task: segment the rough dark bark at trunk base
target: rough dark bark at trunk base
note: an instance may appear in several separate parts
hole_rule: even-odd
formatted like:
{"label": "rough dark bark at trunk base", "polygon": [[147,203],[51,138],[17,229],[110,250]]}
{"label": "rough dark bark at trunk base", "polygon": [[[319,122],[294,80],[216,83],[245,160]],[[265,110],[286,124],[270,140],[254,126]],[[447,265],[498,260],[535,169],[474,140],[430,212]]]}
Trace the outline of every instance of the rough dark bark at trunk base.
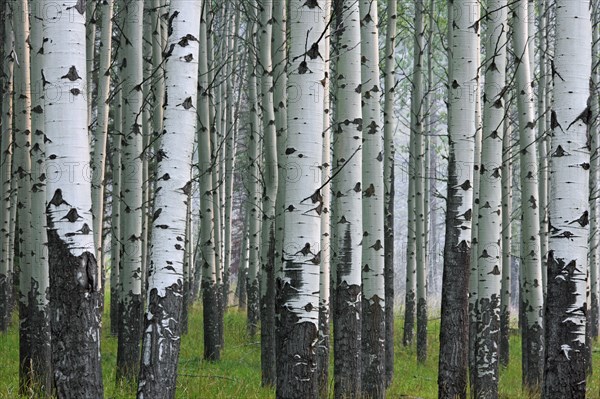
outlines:
{"label": "rough dark bark at trunk base", "polygon": [[267,263],[265,271],[266,273],[265,279],[266,283],[265,295],[261,297],[260,305],[261,309],[261,359],[262,381],[262,386],[271,386],[275,384],[276,380],[276,370],[275,307],[275,275],[274,271],[275,253],[275,238],[273,228],[275,223],[271,223],[271,230],[269,234],[269,243],[268,252],[266,258]]}
{"label": "rough dark bark at trunk base", "polygon": [[393,379],[394,365],[394,297],[395,293],[394,286],[394,185],[394,173],[392,168],[390,187],[388,201],[386,205],[386,210],[385,227],[384,231],[385,235],[384,256],[385,304],[385,326],[386,330],[385,339],[385,355],[386,385],[388,388],[391,384]]}
{"label": "rough dark bark at trunk base", "polygon": [[348,285],[345,281],[337,286],[336,295],[334,338],[334,386],[335,398],[352,399],[361,397],[361,382],[358,376],[361,370],[361,331],[362,327],[361,312],[361,287],[357,285]]}
{"label": "rough dark bark at trunk base", "polygon": [[12,277],[10,273],[4,274],[0,274],[0,332],[6,332],[10,324],[11,318],[12,308],[12,289],[13,291],[12,282]]}
{"label": "rough dark bark at trunk base", "polygon": [[97,399],[103,397],[103,387],[100,357],[100,334],[101,316],[99,312],[100,300],[97,278],[97,265],[94,255],[87,251],[78,256],[72,254],[66,244],[58,235],[49,216],[48,225],[48,248],[50,275],[50,297],[51,311],[50,315],[51,331],[53,380],[57,398]]}
{"label": "rough dark bark at trunk base", "polygon": [[510,313],[508,306],[500,312],[500,334],[499,355],[499,359],[500,365],[504,366],[504,367],[508,366],[510,358],[510,346],[509,342],[510,334]]}
{"label": "rough dark bark at trunk base", "polygon": [[324,399],[329,399],[329,368],[330,346],[330,338],[329,311],[328,307],[325,303],[321,303],[319,307],[319,340],[317,344],[317,378],[318,382],[319,398]]}
{"label": "rough dark bark at trunk base", "polygon": [[406,292],[405,307],[404,331],[403,336],[403,346],[409,346],[412,344],[414,336],[415,315],[416,311],[416,292],[412,290]]}
{"label": "rough dark bark at trunk base", "polygon": [[[476,298],[474,305],[470,300],[468,306],[469,323],[468,330],[469,337],[468,342],[468,360],[469,382],[471,395],[474,399],[477,391],[476,385],[477,377],[477,366],[476,362],[477,344],[477,320],[479,308],[479,302]],[[477,269],[471,271],[471,273],[477,273]]]}
{"label": "rough dark bark at trunk base", "polygon": [[[27,311],[27,341],[29,346],[27,352],[28,359],[21,359],[26,364],[22,364],[21,368],[24,373],[23,388],[27,389],[29,394],[33,392],[40,397],[50,394],[52,389],[52,373],[51,358],[49,308],[42,304],[36,303],[40,297],[38,281],[31,279]],[[43,294],[47,296],[48,292]]]}
{"label": "rough dark bark at trunk base", "polygon": [[417,358],[418,362],[423,363],[427,360],[427,328],[428,316],[427,303],[424,298],[420,298],[417,305]]}
{"label": "rough dark bark at trunk base", "polygon": [[217,289],[215,285],[207,281],[203,281],[202,285],[204,328],[204,359],[210,361],[216,361],[220,360],[220,355],[221,347],[219,334],[217,304],[216,291]]}
{"label": "rough dark bark at trunk base", "polygon": [[523,386],[532,391],[537,391],[541,385],[543,380],[544,360],[544,332],[542,327],[537,324],[530,326],[525,316],[522,336],[523,366],[523,375],[522,380]]}
{"label": "rough dark bark at trunk base", "polygon": [[362,374],[362,397],[372,399],[383,399],[385,396],[385,347],[384,343],[385,337],[385,310],[380,303],[380,298],[375,296],[370,300],[363,297],[362,302]]}
{"label": "rough dark bark at trunk base", "polygon": [[254,279],[253,281],[247,280],[247,323],[248,335],[252,337],[256,336],[256,332],[259,321],[259,291],[258,280]]}
{"label": "rough dark bark at trunk base", "polygon": [[475,378],[474,385],[475,398],[498,399],[498,360],[495,353],[498,347],[500,320],[499,316],[500,298],[495,294],[490,298],[479,298],[478,302],[479,320],[477,324],[477,336],[479,339],[475,347],[476,351],[475,356],[475,366],[472,374]]}
{"label": "rough dark bark at trunk base", "polygon": [[315,344],[318,339],[318,330],[314,323],[306,322],[299,322],[298,317],[284,306],[295,293],[288,285],[282,283],[280,279],[277,285],[278,291],[278,305],[279,317],[277,342],[279,346],[277,366],[277,386],[276,395],[277,399],[301,399],[318,397],[318,387],[316,375],[316,351]]}
{"label": "rough dark bark at trunk base", "polygon": [[224,311],[225,313],[223,294],[223,286],[217,284],[216,292],[218,315],[217,323],[218,327],[218,334],[221,350],[225,347],[224,333]]}
{"label": "rough dark bark at trunk base", "polygon": [[[545,360],[544,381],[542,394],[544,398],[559,398],[582,399],[586,396],[586,381],[584,344],[573,338],[581,338],[573,336],[573,331],[579,329],[569,320],[564,320],[570,308],[577,298],[576,283],[571,280],[571,273],[567,270],[564,259],[554,258],[554,251],[550,250],[548,254],[547,273],[547,303],[545,316],[546,326],[545,336],[546,349]],[[585,312],[585,309],[581,309],[577,312]],[[575,263],[572,267],[578,267]]]}
{"label": "rough dark bark at trunk base", "polygon": [[459,242],[461,231],[461,223],[458,214],[462,199],[458,196],[458,188],[457,176],[455,156],[451,151],[449,160],[448,183],[448,202],[446,216],[446,238],[444,252],[444,260],[441,305],[440,344],[438,381],[438,391],[439,399],[466,399],[467,389],[468,340],[468,286],[471,248],[467,242],[463,241]]}
{"label": "rough dark bark at trunk base", "polygon": [[117,365],[116,376],[117,380],[125,379],[129,381],[134,381],[139,372],[140,344],[142,333],[142,325],[143,309],[141,299],[141,295],[135,295],[130,291],[124,298],[120,298],[119,308],[120,312],[118,335]]}
{"label": "rough dark bark at trunk base", "polygon": [[111,297],[110,310],[110,332],[112,336],[117,336],[119,327],[119,297],[118,293],[119,287],[111,287],[110,292]]}
{"label": "rough dark bark at trunk base", "polygon": [[149,297],[148,308],[144,323],[144,346],[140,371],[137,399],[152,399],[156,398],[167,399],[175,399],[177,367],[180,345],[180,327],[178,321],[180,315],[183,300],[182,281],[178,282],[166,288],[164,296],[159,296],[156,288],[152,288],[148,293]]}

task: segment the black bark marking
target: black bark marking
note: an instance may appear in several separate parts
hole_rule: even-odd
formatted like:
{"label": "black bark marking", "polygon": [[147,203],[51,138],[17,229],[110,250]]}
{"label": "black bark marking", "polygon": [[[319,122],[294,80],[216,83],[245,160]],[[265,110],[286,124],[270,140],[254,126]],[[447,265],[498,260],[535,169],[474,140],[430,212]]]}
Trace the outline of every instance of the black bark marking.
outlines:
{"label": "black bark marking", "polygon": [[143,306],[141,294],[134,294],[131,290],[119,297],[119,314],[117,364],[116,376],[117,380],[135,381],[139,374],[140,344],[142,335],[143,317]]}
{"label": "black bark marking", "polygon": [[66,219],[70,222],[73,223],[77,221],[78,219],[82,218],[78,213],[77,209],[75,208],[71,208],[67,214],[67,215],[60,219],[62,220]]}
{"label": "black bark marking", "polygon": [[78,75],[78,72],[75,66],[74,65],[70,67],[68,73],[62,76],[61,75],[61,79],[67,79],[71,81],[75,81],[79,79],[83,79]]}

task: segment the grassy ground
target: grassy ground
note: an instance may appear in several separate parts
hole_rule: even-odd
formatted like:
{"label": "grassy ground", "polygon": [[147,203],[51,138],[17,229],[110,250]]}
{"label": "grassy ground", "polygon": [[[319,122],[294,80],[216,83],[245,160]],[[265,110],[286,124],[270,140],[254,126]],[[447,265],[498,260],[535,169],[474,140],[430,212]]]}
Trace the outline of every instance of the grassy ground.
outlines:
{"label": "grassy ground", "polygon": [[[256,398],[274,398],[274,390],[260,387],[260,347],[258,337],[251,339],[246,335],[245,314],[232,309],[225,317],[226,345],[220,363],[209,363],[202,360],[203,337],[202,330],[202,313],[200,305],[196,305],[191,311],[189,333],[183,338],[180,357],[177,397],[188,399],[237,398],[251,399]],[[437,397],[437,352],[439,344],[439,320],[433,320],[429,327],[429,359],[423,366],[416,363],[416,349],[403,347],[399,338],[396,342],[396,356],[394,381],[388,392],[388,398],[415,398],[432,399]],[[0,336],[0,398],[15,399],[19,397],[17,393],[18,381],[18,335],[16,319],[8,333]],[[109,335],[108,315],[104,315],[105,325],[103,329],[102,351],[105,389],[105,398],[128,399],[135,397],[135,387],[127,385],[116,386],[114,382],[117,344],[116,338]],[[520,342],[517,336],[512,336],[511,341],[511,361],[508,368],[501,370],[500,389],[500,397],[507,399],[527,399],[540,397],[535,395],[527,395],[521,391],[520,350]],[[588,398],[600,398],[600,378],[598,373],[590,378],[588,384]],[[594,347],[594,364],[600,364],[600,348],[597,343]],[[402,323],[397,319],[396,326],[396,337],[402,337]]]}

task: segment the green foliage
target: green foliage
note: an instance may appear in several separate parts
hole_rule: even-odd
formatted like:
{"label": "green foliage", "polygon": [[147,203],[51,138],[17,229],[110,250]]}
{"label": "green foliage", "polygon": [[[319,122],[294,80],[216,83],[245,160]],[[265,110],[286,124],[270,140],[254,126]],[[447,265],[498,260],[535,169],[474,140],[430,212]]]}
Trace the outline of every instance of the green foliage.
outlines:
{"label": "green foliage", "polygon": [[[258,339],[252,340],[246,335],[245,314],[231,309],[225,316],[226,345],[221,361],[216,363],[205,362],[202,358],[203,335],[202,330],[202,307],[196,304],[190,311],[190,332],[183,337],[178,374],[177,398],[187,399],[210,398],[274,398],[274,389],[261,388],[260,363],[260,346]],[[413,398],[432,399],[437,397],[437,374],[439,338],[439,320],[431,320],[429,328],[429,358],[425,364],[418,364],[416,360],[416,347],[404,348],[400,340],[396,340],[395,377],[387,396],[391,398]],[[14,314],[12,327],[7,334],[0,335],[0,399],[18,399],[18,358],[19,354],[17,320]],[[105,391],[105,397],[113,399],[131,399],[135,397],[135,385],[115,385],[115,375],[117,340],[110,335],[109,317],[107,312],[104,316],[105,324],[103,328],[102,349]],[[500,399],[538,399],[540,395],[529,395],[521,391],[521,361],[520,338],[515,334],[511,338],[511,361],[508,367],[500,371]],[[588,382],[588,399],[600,398],[600,382],[597,374],[591,376]],[[596,342],[594,346],[594,364],[599,362],[600,344]],[[397,329],[396,336],[401,337],[402,320],[396,320]],[[109,309],[108,303],[105,309]]]}

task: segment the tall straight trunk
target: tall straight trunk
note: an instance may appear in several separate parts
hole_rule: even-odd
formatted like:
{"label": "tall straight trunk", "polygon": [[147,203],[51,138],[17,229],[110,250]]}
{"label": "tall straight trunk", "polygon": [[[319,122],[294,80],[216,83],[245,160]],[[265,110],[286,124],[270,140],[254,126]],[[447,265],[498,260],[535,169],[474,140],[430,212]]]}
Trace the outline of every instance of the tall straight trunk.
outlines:
{"label": "tall straight trunk", "polygon": [[[416,136],[412,127],[409,143],[408,177],[409,181],[408,186],[408,198],[407,202],[408,216],[407,227],[406,268],[405,291],[405,308],[403,332],[403,345],[408,346],[412,344],[414,336],[416,309],[416,274],[417,262],[416,255],[417,243],[416,226],[417,222],[416,215],[416,159],[417,155],[416,142]],[[413,117],[411,108],[411,119]]]}
{"label": "tall straight trunk", "polygon": [[124,0],[124,30],[122,38],[123,52],[122,74],[123,94],[123,131],[121,147],[122,176],[121,181],[122,202],[121,207],[121,232],[123,239],[121,253],[120,287],[119,306],[120,313],[118,337],[117,362],[117,380],[124,378],[132,381],[138,374],[143,307],[142,302],[142,241],[142,214],[143,198],[140,186],[144,184],[142,166],[143,137],[142,130],[142,106],[143,98],[141,85],[143,81],[142,47],[143,41],[143,20],[142,16],[143,4],[140,0]]}
{"label": "tall straight trunk", "polygon": [[417,327],[417,360],[422,363],[427,359],[427,299],[426,278],[427,274],[425,222],[426,213],[425,207],[425,178],[424,174],[425,142],[423,122],[424,122],[424,102],[423,67],[424,43],[424,27],[423,0],[417,0],[415,4],[415,25],[413,55],[413,68],[411,102],[411,133],[414,137],[413,169],[414,177],[414,207],[413,211],[415,224],[414,229],[416,265],[416,286],[417,290],[416,301]]}
{"label": "tall straight trunk", "polygon": [[513,8],[513,45],[517,63],[516,69],[517,101],[519,122],[521,201],[522,218],[521,225],[521,258],[522,276],[521,289],[525,321],[522,334],[523,372],[523,384],[533,390],[541,384],[543,377],[544,339],[542,270],[540,254],[539,217],[537,173],[536,128],[529,55],[528,9],[528,0],[520,0]]}
{"label": "tall straight trunk", "polygon": [[[248,133],[248,139],[249,175],[248,175],[250,191],[247,206],[247,212],[249,212],[249,260],[247,276],[247,328],[250,336],[254,336],[259,322],[259,289],[258,270],[260,266],[260,232],[262,215],[261,210],[261,199],[259,177],[260,171],[259,138],[260,121],[259,116],[256,77],[256,55],[248,54],[248,98],[250,109],[250,127]],[[251,21],[252,27],[248,32],[250,43],[255,43],[256,24]]]}
{"label": "tall straight trunk", "polygon": [[591,105],[592,119],[596,122],[591,124],[590,129],[591,145],[590,188],[590,231],[589,254],[590,286],[591,290],[590,297],[591,303],[590,308],[591,310],[590,315],[591,337],[596,338],[599,334],[599,298],[600,292],[599,285],[600,249],[600,231],[598,227],[598,217],[600,213],[598,198],[600,191],[599,161],[598,118],[600,111],[600,104],[598,100],[599,79],[598,79],[600,56],[599,18],[600,13],[597,7],[598,3],[597,0],[593,3],[592,12],[592,20],[593,26],[592,33],[593,41],[592,58],[591,95],[592,101]]}
{"label": "tall straight trunk", "polygon": [[[283,223],[284,218],[282,213],[284,206],[283,202],[285,191],[286,176],[285,169],[283,162],[285,155],[287,131],[287,71],[286,67],[287,59],[287,0],[273,0],[273,40],[272,51],[274,86],[274,102],[275,120],[277,135],[278,159],[280,173],[278,175],[278,188],[276,202],[275,238],[276,242],[276,257],[280,257],[282,252],[284,228]],[[323,55],[326,61],[327,63],[327,58]],[[276,270],[277,274],[281,270]],[[326,95],[329,91],[325,91]]]}
{"label": "tall straight trunk", "polygon": [[85,12],[76,0],[68,0],[55,5],[56,16],[69,16],[69,18],[53,18],[49,15],[43,15],[44,43],[43,67],[46,87],[44,113],[45,118],[46,154],[49,160],[61,160],[47,162],[46,213],[50,275],[50,288],[53,381],[58,397],[98,398],[103,396],[103,387],[100,357],[100,335],[101,315],[99,311],[101,300],[101,271],[96,262],[93,238],[91,206],[91,183],[84,172],[90,161],[87,112],[87,102],[84,94],[86,73]]}
{"label": "tall straight trunk", "polygon": [[218,289],[216,274],[216,262],[214,242],[213,207],[212,191],[213,183],[211,169],[211,147],[209,109],[209,90],[208,69],[207,38],[207,4],[203,3],[202,14],[200,21],[199,34],[200,47],[199,52],[198,91],[198,106],[199,122],[197,136],[200,179],[200,251],[201,255],[200,266],[202,270],[202,288],[204,343],[204,359],[211,361],[219,360],[221,348],[219,334],[217,300]]}
{"label": "tall straight trunk", "polygon": [[228,52],[232,54],[232,60],[227,64],[226,71],[226,98],[227,102],[226,111],[227,128],[226,133],[225,177],[224,218],[224,272],[223,281],[224,309],[227,310],[229,303],[232,255],[232,221],[233,205],[234,177],[236,162],[236,141],[237,135],[236,116],[234,104],[235,80],[233,75],[238,67],[238,35],[240,24],[240,7],[238,7],[233,20],[228,31]]}
{"label": "tall straight trunk", "polygon": [[394,364],[394,158],[395,154],[394,141],[394,136],[396,125],[396,119],[394,115],[395,93],[396,80],[395,75],[395,53],[397,14],[397,3],[389,0],[386,12],[388,19],[385,43],[385,66],[384,83],[385,87],[383,116],[384,128],[384,176],[385,200],[384,211],[385,215],[384,226],[384,248],[385,312],[385,363],[386,387],[392,384]]}
{"label": "tall straight trunk", "polygon": [[238,272],[238,294],[239,302],[238,306],[240,310],[247,310],[247,292],[246,277],[248,268],[249,256],[249,239],[248,235],[249,229],[249,217],[248,212],[245,212],[243,230],[242,244],[241,244],[239,257],[240,261]]}
{"label": "tall straight trunk", "polygon": [[[2,90],[1,117],[1,145],[2,157],[0,167],[1,197],[0,206],[0,333],[8,329],[11,319],[12,308],[14,300],[13,295],[13,275],[10,266],[12,255],[10,248],[10,240],[14,237],[10,222],[12,191],[11,187],[13,140],[13,108],[14,58],[11,54],[14,44],[14,33],[9,23],[5,23],[3,29],[3,55],[1,63],[2,67],[0,74],[1,79],[0,86]],[[9,21],[10,9],[8,3],[1,10],[3,21]]]}
{"label": "tall straight trunk", "polygon": [[277,193],[278,176],[276,127],[273,97],[274,86],[272,54],[271,56],[273,6],[271,2],[260,1],[259,6],[259,57],[261,68],[261,94],[264,164],[262,170],[264,185],[262,200],[262,208],[263,220],[261,234],[261,329],[261,352],[262,382],[263,386],[274,385],[276,381],[275,358],[275,244],[275,222],[276,212],[275,205]]}
{"label": "tall straight trunk", "polygon": [[543,392],[544,397],[584,398],[586,394],[585,334],[587,311],[586,295],[587,265],[587,242],[589,231],[589,195],[588,191],[590,155],[589,126],[592,122],[590,83],[592,63],[592,32],[589,1],[573,0],[556,8],[556,44],[553,75],[554,91],[554,101],[552,105],[552,124],[551,163],[549,209],[550,231],[548,261],[548,279],[546,317],[546,357]]}
{"label": "tall straight trunk", "polygon": [[482,151],[479,169],[480,176],[478,241],[477,266],[477,281],[478,313],[476,329],[475,378],[475,398],[498,398],[501,297],[502,275],[502,242],[498,239],[502,234],[502,158],[505,110],[503,91],[505,84],[507,36],[507,17],[506,0],[496,0],[487,4],[490,10],[485,39],[486,61],[483,65],[485,80],[483,107]]}
{"label": "tall straight trunk", "polygon": [[363,131],[362,178],[363,183],[362,192],[363,233],[362,252],[362,372],[362,395],[375,399],[385,397],[385,348],[384,344],[385,334],[384,250],[384,219],[383,156],[383,138],[380,103],[378,20],[377,3],[369,0],[361,0],[360,5],[361,37],[361,50],[362,62],[361,73],[362,83],[361,87],[363,124],[367,128]]}
{"label": "tall straight trunk", "polygon": [[44,132],[44,102],[42,73],[43,37],[43,29],[40,15],[41,9],[37,7],[32,10],[30,39],[31,51],[31,105],[32,131],[30,152],[32,165],[31,176],[31,200],[32,252],[35,257],[32,263],[31,276],[28,298],[30,329],[30,348],[31,360],[30,367],[32,372],[33,384],[43,391],[50,392],[52,371],[51,366],[50,328],[49,279],[49,270],[46,246],[47,242],[47,234],[43,228],[45,220],[46,192],[46,142]]}
{"label": "tall straight trunk", "polygon": [[[370,192],[369,188],[362,185],[362,148],[363,124],[361,104],[361,48],[359,3],[351,0],[345,0],[341,6],[341,21],[338,28],[340,52],[338,60],[335,78],[338,82],[336,96],[336,112],[334,122],[333,181],[335,217],[332,227],[332,235],[334,242],[333,264],[336,269],[335,293],[335,305],[333,314],[334,328],[334,346],[335,398],[355,398],[361,396],[361,378],[356,376],[361,372],[361,332],[362,326],[361,279],[363,238],[361,201],[363,190]],[[381,246],[374,243],[374,248]]]}
{"label": "tall straight trunk", "polygon": [[470,233],[471,225],[473,188],[470,164],[474,161],[474,139],[476,132],[476,104],[473,99],[477,92],[478,72],[478,25],[473,23],[479,19],[479,7],[473,7],[472,3],[462,0],[453,2],[454,10],[448,19],[452,20],[451,43],[449,50],[449,134],[448,187],[446,221],[446,238],[444,252],[439,367],[438,381],[440,398],[466,398],[468,352],[468,302],[467,293],[470,265],[471,240]]}
{"label": "tall straight trunk", "polygon": [[94,103],[93,99],[94,95],[94,70],[95,60],[96,44],[97,16],[96,11],[99,4],[97,1],[90,1],[85,3],[86,11],[86,55],[87,67],[86,84],[86,95],[88,111],[88,120],[90,123],[88,126],[88,133],[92,149],[93,149],[93,144],[94,135],[91,131],[91,122],[94,117],[93,113],[94,109]]}
{"label": "tall straight trunk", "polygon": [[177,367],[181,339],[179,319],[182,306],[182,289],[184,254],[182,245],[184,241],[187,194],[192,187],[190,169],[196,124],[198,73],[198,53],[200,44],[196,38],[200,29],[201,3],[184,0],[172,0],[169,10],[171,25],[165,75],[168,101],[165,111],[164,131],[158,152],[164,155],[156,165],[155,190],[148,283],[147,311],[143,336],[143,345],[137,398],[141,399],[148,398],[175,398]]}
{"label": "tall straight trunk", "polygon": [[94,161],[92,164],[92,200],[94,223],[94,239],[97,250],[97,259],[103,259],[103,240],[105,183],[106,155],[109,121],[109,98],[111,78],[110,69],[112,58],[112,34],[113,2],[103,2],[101,10],[102,19],[101,22],[101,33],[100,44],[102,51],[99,52],[99,74],[97,101],[98,105],[97,120],[96,128],[94,132]]}
{"label": "tall straight trunk", "polygon": [[296,178],[287,181],[284,200],[285,205],[284,224],[287,228],[284,236],[281,273],[277,276],[277,309],[279,316],[278,340],[279,346],[277,376],[277,398],[318,398],[318,386],[317,361],[315,344],[318,340],[319,294],[320,245],[322,200],[320,174],[315,178],[313,167],[322,161],[323,104],[324,92],[320,82],[325,76],[325,62],[322,56],[323,46],[321,39],[325,29],[325,0],[306,2],[299,0],[291,0],[290,9],[299,11],[291,14],[290,33],[290,55],[288,95],[299,96],[288,104],[288,132],[285,165],[288,173],[293,172]]}
{"label": "tall straight trunk", "polygon": [[[502,168],[501,172],[502,180],[502,239],[501,248],[502,252],[501,285],[500,333],[499,353],[499,361],[502,366],[508,366],[510,355],[510,348],[509,344],[510,338],[511,293],[511,247],[512,205],[512,129],[508,115],[504,120],[503,126],[502,155]],[[509,105],[505,94],[504,104],[505,110],[510,110]]]}
{"label": "tall straight trunk", "polygon": [[[545,116],[550,111],[546,100],[546,93],[548,89],[547,40],[546,34],[547,18],[548,18],[546,5],[549,0],[539,0],[538,32],[539,64],[539,82],[537,88],[538,130],[538,147],[539,167],[538,172],[539,190],[540,248],[541,262],[543,266],[547,261],[548,235],[547,201],[548,193],[548,158],[547,143],[548,129]],[[546,268],[542,266],[542,276],[544,293],[547,285]]]}
{"label": "tall straight trunk", "polygon": [[[319,300],[319,339],[317,345],[317,366],[319,397],[325,399],[329,398],[329,375],[331,334],[330,322],[331,254],[331,185],[327,183],[331,175],[331,119],[330,108],[331,104],[330,97],[330,77],[329,73],[330,67],[331,44],[330,39],[331,30],[328,24],[324,35],[325,39],[320,53],[325,62],[323,85],[324,89],[323,108],[323,138],[321,164],[321,179],[324,185],[321,191],[322,199],[322,207],[320,216],[321,222],[321,233],[320,246],[321,250],[320,261]],[[329,21],[332,16],[332,0],[325,0],[325,21]]]}
{"label": "tall straight trunk", "polygon": [[121,253],[121,176],[122,172],[121,153],[122,117],[122,92],[118,91],[115,96],[113,125],[111,154],[112,176],[111,211],[111,267],[110,288],[111,298],[110,317],[111,333],[114,337],[118,334],[120,317],[119,313],[120,281],[119,274]]}
{"label": "tall straight trunk", "polygon": [[20,357],[19,380],[20,393],[24,394],[34,383],[37,370],[31,368],[32,356],[33,333],[37,327],[31,317],[30,292],[32,285],[33,262],[37,263],[36,249],[33,243],[33,236],[31,208],[32,171],[31,166],[31,135],[32,128],[31,113],[32,95],[30,83],[30,71],[29,20],[28,1],[20,0],[12,3],[11,20],[13,21],[16,53],[14,95],[15,119],[14,117],[15,154],[12,178],[18,183],[17,200],[17,229],[18,251],[14,254],[19,266],[19,287],[18,291],[19,299],[19,349]]}

